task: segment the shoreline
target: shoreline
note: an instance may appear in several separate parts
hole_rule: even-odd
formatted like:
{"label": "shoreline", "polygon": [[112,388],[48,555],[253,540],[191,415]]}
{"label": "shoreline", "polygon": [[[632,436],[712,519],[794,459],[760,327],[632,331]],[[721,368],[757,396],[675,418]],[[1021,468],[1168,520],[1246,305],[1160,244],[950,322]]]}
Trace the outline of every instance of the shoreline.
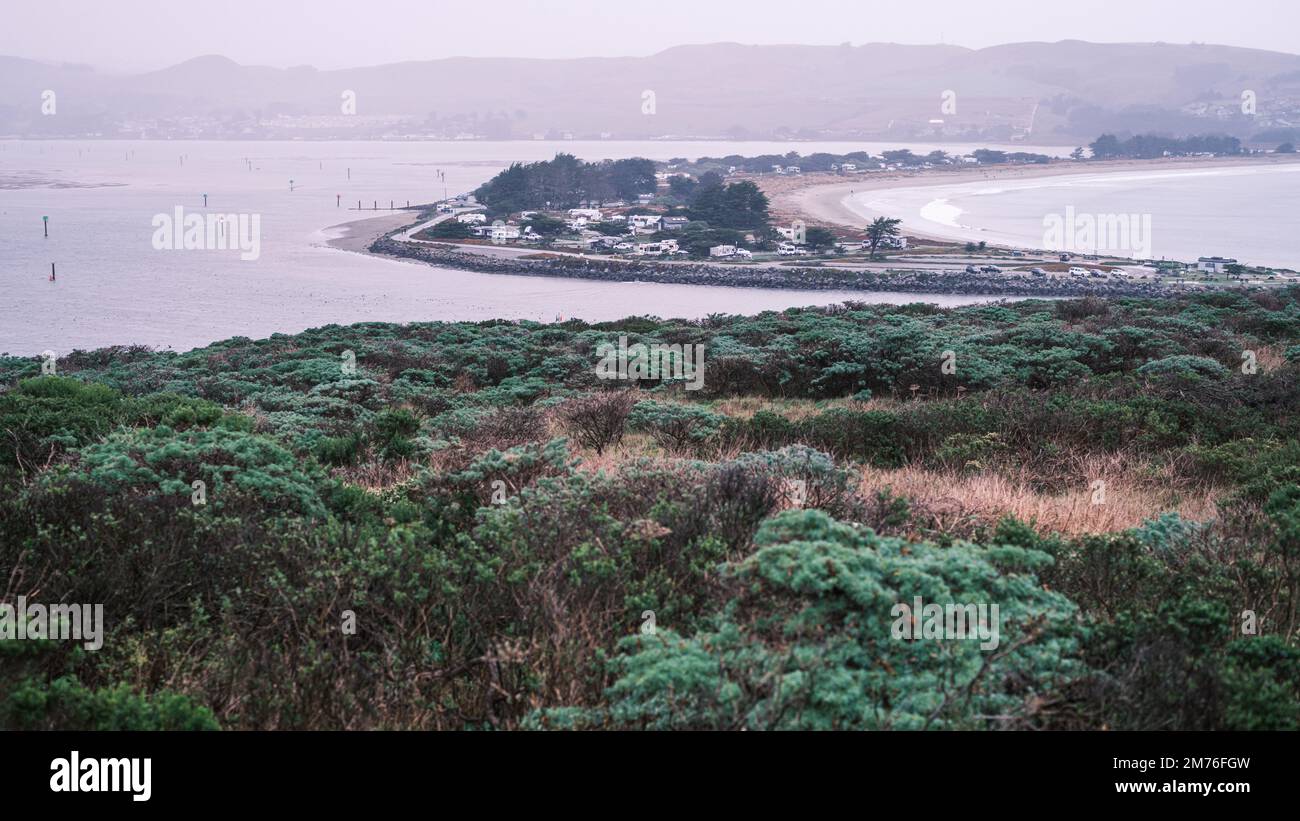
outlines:
{"label": "shoreline", "polygon": [[[319,231],[323,238],[325,246],[335,249],[359,253],[368,253],[369,246],[377,239],[412,224],[419,212],[402,210],[383,214],[378,216],[370,216],[325,227]],[[332,231],[336,236],[328,236]]]}
{"label": "shoreline", "polygon": [[[651,261],[550,254],[543,249],[512,256],[476,253],[468,245],[402,242],[393,236],[416,222],[417,212],[403,212],[359,219],[322,230],[337,234],[324,243],[332,248],[385,258],[480,273],[612,282],[642,282],[719,287],[930,295],[964,295],[1003,299],[1096,297],[1162,297],[1201,290],[1197,285],[1172,285],[1157,281],[1079,281],[1035,278],[1017,272],[990,274],[918,269],[863,270],[824,265],[782,267]],[[1249,157],[1125,160],[1079,163],[1057,162],[1046,164],[912,172],[889,172],[846,180],[834,174],[806,174],[796,178],[756,177],[772,200],[772,216],[804,219],[808,223],[860,230],[865,221],[844,202],[853,194],[874,190],[1147,171],[1192,170],[1300,163],[1299,157],[1284,159]],[[957,247],[965,241],[904,229],[905,234]]]}
{"label": "shoreline", "polygon": [[[1232,157],[1184,157],[1146,160],[1062,161],[1036,165],[985,166],[967,169],[884,172],[860,175],[850,180],[831,173],[806,174],[794,179],[760,176],[754,179],[768,196],[773,219],[803,219],[806,223],[861,232],[868,219],[845,203],[847,199],[860,193],[898,189],[1006,182],[1042,178],[1056,178],[1151,171],[1200,171],[1227,168],[1278,166],[1300,164],[1300,154]],[[907,236],[959,246],[967,241],[935,231],[916,230],[905,221],[901,228]]]}

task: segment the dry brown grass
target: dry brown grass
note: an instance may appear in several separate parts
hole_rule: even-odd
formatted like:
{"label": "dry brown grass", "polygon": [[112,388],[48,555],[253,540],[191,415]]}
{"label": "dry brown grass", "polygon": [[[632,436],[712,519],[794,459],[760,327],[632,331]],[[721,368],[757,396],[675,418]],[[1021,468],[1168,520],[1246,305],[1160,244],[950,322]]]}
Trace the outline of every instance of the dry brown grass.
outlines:
{"label": "dry brown grass", "polygon": [[[977,473],[909,466],[896,469],[882,469],[853,464],[862,476],[858,494],[868,500],[885,488],[910,501],[923,527],[955,533],[967,532],[975,525],[993,525],[1009,515],[1032,524],[1037,530],[1072,536],[1112,532],[1136,527],[1158,515],[1173,511],[1190,520],[1203,521],[1215,518],[1224,489],[1188,481],[1182,464],[1152,462],[1138,453],[1123,452],[1083,456],[1046,465],[994,464]],[[666,463],[692,457],[721,461],[738,457],[744,449],[738,445],[712,449],[693,457],[665,453],[649,433],[628,431],[620,442],[600,452],[578,446],[557,413],[549,413],[544,421],[548,437],[568,437],[571,455],[579,459],[580,471],[616,473],[623,465],[640,458]],[[864,404],[850,399],[816,400],[736,396],[711,403],[712,410],[736,418],[748,418],[761,409],[776,412],[794,421],[814,416],[832,408],[889,409],[916,400],[881,397]],[[407,471],[403,465],[387,475],[357,477],[362,485],[380,490],[406,478]],[[1282,354],[1262,347],[1257,352],[1262,369]],[[1098,480],[1105,482],[1105,502],[1093,504],[1094,484]],[[432,455],[427,462],[432,468],[454,457],[451,453]]]}
{"label": "dry brown grass", "polygon": [[[1206,486],[1191,486],[1178,482],[1169,469],[1153,470],[1122,456],[1080,459],[1077,484],[1058,494],[1037,489],[1032,476],[1022,469],[963,474],[955,471],[938,471],[911,466],[897,469],[862,468],[861,493],[867,497],[889,486],[894,495],[907,497],[919,510],[933,518],[930,526],[940,529],[960,529],[974,521],[990,526],[1009,515],[1032,524],[1037,530],[1072,536],[1112,532],[1140,526],[1143,522],[1164,513],[1175,512],[1187,519],[1202,521],[1216,517],[1220,490]],[[1105,482],[1101,504],[1094,502],[1094,482]]]}
{"label": "dry brown grass", "polygon": [[748,419],[760,410],[764,410],[785,416],[792,421],[798,421],[835,408],[846,408],[860,410],[871,407],[871,403],[861,403],[849,398],[841,398],[822,400],[792,399],[760,397],[737,397],[717,400],[711,407],[716,413],[722,413],[735,418]]}
{"label": "dry brown grass", "polygon": [[371,493],[379,493],[410,479],[415,471],[415,464],[405,459],[388,462],[376,459],[364,461],[357,465],[333,469],[332,473],[334,477],[358,486]]}
{"label": "dry brown grass", "polygon": [[628,431],[621,442],[608,448],[601,455],[588,448],[579,448],[570,439],[569,448],[571,454],[581,460],[578,469],[590,472],[606,471],[611,473],[625,463],[644,458],[662,462],[672,462],[702,458],[711,461],[727,461],[739,456],[746,450],[738,444],[712,447],[700,456],[667,453],[648,433]]}
{"label": "dry brown grass", "polygon": [[1256,354],[1256,363],[1259,370],[1266,373],[1285,366],[1286,362],[1284,346],[1272,345],[1257,345],[1252,347],[1243,341],[1243,349],[1253,349]]}

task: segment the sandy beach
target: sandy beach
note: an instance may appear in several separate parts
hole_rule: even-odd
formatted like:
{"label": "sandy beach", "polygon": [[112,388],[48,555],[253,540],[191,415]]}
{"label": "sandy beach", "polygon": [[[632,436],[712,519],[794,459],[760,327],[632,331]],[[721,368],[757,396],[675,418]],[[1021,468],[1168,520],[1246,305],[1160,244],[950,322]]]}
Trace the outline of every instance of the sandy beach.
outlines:
{"label": "sandy beach", "polygon": [[412,223],[417,218],[418,212],[404,210],[335,225],[321,230],[326,239],[326,245],[342,250],[365,253],[373,241],[387,233]]}
{"label": "sandy beach", "polygon": [[[830,173],[811,173],[793,177],[766,175],[753,178],[769,197],[773,222],[780,224],[799,218],[810,224],[849,230],[859,236],[869,218],[861,209],[855,210],[846,201],[855,194],[889,189],[1001,182],[1038,178],[1130,172],[1169,171],[1191,171],[1248,166],[1258,167],[1300,163],[1300,155],[1270,155],[1266,156],[1203,158],[1199,157],[1085,162],[1058,162],[1041,165],[986,166],[969,168],[869,173],[847,177]],[[951,238],[917,231],[904,224],[904,234],[953,243]]]}

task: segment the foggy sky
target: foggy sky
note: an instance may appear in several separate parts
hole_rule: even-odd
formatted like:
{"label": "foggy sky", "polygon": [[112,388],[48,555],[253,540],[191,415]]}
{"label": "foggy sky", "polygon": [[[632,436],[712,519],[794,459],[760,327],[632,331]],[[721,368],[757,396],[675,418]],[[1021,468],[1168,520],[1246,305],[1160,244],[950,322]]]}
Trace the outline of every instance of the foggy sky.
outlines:
{"label": "foggy sky", "polygon": [[491,0],[59,0],[0,0],[0,54],[57,62],[87,63],[103,69],[134,71],[160,68],[205,54],[221,54],[241,63],[285,67],[304,64],[327,69],[456,56],[499,57],[645,56],[675,45],[716,42],[825,44],[883,42],[922,44],[944,42],[977,48],[1011,42],[1077,39],[1099,42],[1204,42],[1300,53],[1300,2],[1296,0],[989,0],[924,0],[912,3],[867,0]]}

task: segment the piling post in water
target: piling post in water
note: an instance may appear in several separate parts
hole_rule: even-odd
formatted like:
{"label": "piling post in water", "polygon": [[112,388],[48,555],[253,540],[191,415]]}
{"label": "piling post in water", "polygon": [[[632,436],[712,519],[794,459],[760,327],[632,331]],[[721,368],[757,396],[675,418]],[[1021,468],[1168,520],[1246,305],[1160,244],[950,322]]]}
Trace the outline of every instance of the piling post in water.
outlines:
{"label": "piling post in water", "polygon": [[51,264],[51,274],[49,280],[50,282],[56,281],[55,263],[53,261]]}
{"label": "piling post in water", "polygon": [[48,228],[49,216],[43,216],[44,237],[48,238]]}
{"label": "piling post in water", "polygon": [[291,179],[289,182],[290,184],[290,191],[292,192],[294,189],[294,180]]}
{"label": "piling post in water", "polygon": [[341,206],[341,194],[337,194],[336,197],[336,208],[342,207]]}
{"label": "piling post in water", "polygon": [[204,208],[206,208],[208,204],[208,196],[205,192],[202,196],[203,196],[204,204]]}

